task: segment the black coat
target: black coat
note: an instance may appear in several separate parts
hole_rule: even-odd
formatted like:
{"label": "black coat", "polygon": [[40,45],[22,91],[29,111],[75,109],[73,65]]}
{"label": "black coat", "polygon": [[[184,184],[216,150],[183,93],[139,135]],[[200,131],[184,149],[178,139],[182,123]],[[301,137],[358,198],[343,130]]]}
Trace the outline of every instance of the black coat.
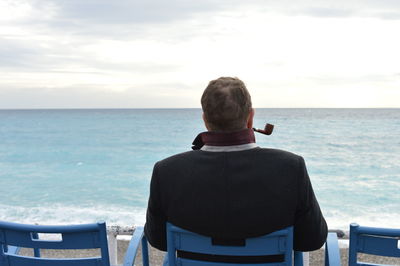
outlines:
{"label": "black coat", "polygon": [[248,150],[233,152],[213,152],[197,150],[184,153],[173,156],[156,163],[153,170],[145,229],[145,234],[151,245],[161,250],[166,250],[166,232],[165,225],[166,221],[190,231],[220,239],[241,239],[263,235],[290,226],[294,226],[294,250],[308,251],[320,248],[326,240],[327,232],[327,226],[319,207],[313,191],[303,158],[292,153],[273,149],[254,148]]}

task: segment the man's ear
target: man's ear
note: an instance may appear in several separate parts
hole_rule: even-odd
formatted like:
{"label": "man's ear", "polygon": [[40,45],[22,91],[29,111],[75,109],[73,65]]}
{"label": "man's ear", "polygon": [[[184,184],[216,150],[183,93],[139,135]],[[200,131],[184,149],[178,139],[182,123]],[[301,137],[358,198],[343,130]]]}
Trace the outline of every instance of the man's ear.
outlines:
{"label": "man's ear", "polygon": [[202,118],[204,122],[205,126],[208,131],[210,131],[210,128],[209,127],[206,119],[204,113],[202,114]]}
{"label": "man's ear", "polygon": [[249,129],[253,128],[253,121],[255,112],[253,108],[251,108],[247,121],[247,128]]}

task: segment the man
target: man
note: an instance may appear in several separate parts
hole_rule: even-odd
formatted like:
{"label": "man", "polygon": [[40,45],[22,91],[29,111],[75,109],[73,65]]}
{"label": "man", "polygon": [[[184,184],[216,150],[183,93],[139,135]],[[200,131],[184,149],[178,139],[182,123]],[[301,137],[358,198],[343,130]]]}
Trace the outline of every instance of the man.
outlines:
{"label": "man", "polygon": [[252,107],[250,95],[242,81],[236,78],[222,77],[209,83],[203,94],[201,101],[203,112],[203,119],[208,132],[201,133],[195,140],[195,150],[179,154],[155,163],[152,177],[145,229],[146,236],[151,245],[161,250],[166,250],[166,222],[197,233],[209,236],[219,241],[226,242],[264,235],[289,226],[294,226],[294,250],[307,251],[319,249],[326,240],[327,226],[313,191],[303,158],[295,154],[280,150],[259,148],[255,142],[253,123],[254,111]]}

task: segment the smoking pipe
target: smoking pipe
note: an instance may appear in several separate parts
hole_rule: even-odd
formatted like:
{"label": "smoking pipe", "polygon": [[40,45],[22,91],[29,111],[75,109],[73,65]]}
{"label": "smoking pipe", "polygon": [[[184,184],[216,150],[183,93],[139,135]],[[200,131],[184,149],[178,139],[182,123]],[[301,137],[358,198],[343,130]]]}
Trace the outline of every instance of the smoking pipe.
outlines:
{"label": "smoking pipe", "polygon": [[266,124],[264,129],[261,129],[253,128],[254,131],[259,133],[267,135],[271,135],[273,131],[274,127],[274,125],[268,123]]}

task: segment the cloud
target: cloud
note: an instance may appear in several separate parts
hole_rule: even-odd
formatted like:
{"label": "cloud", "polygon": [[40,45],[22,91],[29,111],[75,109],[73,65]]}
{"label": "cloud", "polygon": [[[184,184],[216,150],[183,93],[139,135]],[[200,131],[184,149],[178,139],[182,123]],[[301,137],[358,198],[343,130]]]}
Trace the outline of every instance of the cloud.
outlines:
{"label": "cloud", "polygon": [[59,18],[73,20],[77,19],[89,23],[115,24],[146,23],[162,23],[182,19],[194,13],[199,13],[213,9],[214,5],[210,5],[207,1],[193,1],[175,0],[165,1],[153,0],[141,1],[121,0],[117,1],[99,0],[88,0],[84,1],[76,0],[64,0],[58,2]]}
{"label": "cloud", "polygon": [[400,18],[400,10],[396,12],[389,11],[381,12],[380,12],[376,15],[380,18],[390,20],[399,20]]}
{"label": "cloud", "polygon": [[25,88],[9,86],[5,87],[0,85],[0,109],[51,108],[152,108],[162,107],[167,108],[182,107],[191,108],[200,106],[199,102],[201,90],[194,94],[191,88],[184,84],[180,83],[154,83],[150,84],[136,85],[135,87],[111,88],[102,84],[75,84],[70,86],[58,87],[25,87]]}
{"label": "cloud", "polygon": [[390,83],[395,82],[398,78],[396,73],[392,73],[390,74],[377,74],[355,75],[327,75],[313,76],[305,77],[306,80],[312,81],[318,84],[337,86],[342,86],[354,84],[373,83],[383,83],[387,82]]}
{"label": "cloud", "polygon": [[[255,12],[263,13],[265,17],[276,15],[293,16],[302,16],[322,18],[339,18],[372,17],[384,19],[400,19],[400,1],[380,0],[337,0],[323,1],[301,0],[297,1],[283,0],[279,1],[271,0],[251,0],[247,1],[233,0],[204,0],[200,1],[174,0],[167,1],[159,0],[136,1],[128,0],[109,1],[105,0],[60,0],[56,1],[48,0],[19,0],[19,4],[13,6],[12,11],[17,19],[8,19],[15,24],[28,29],[32,29],[39,34],[58,34],[66,36],[94,37],[100,39],[111,39],[156,38],[162,32],[158,29],[166,29],[166,33],[161,35],[164,40],[172,39],[177,40],[196,37],[196,30],[203,31],[202,26],[216,23],[215,18],[234,16],[248,16]],[[178,31],[169,30],[169,27],[181,27],[187,23],[193,26],[190,30]],[[0,15],[4,15],[7,11],[0,11]],[[21,10],[14,10],[19,5]]]}
{"label": "cloud", "polygon": [[332,8],[322,7],[310,7],[299,11],[300,14],[305,14],[313,17],[330,18],[334,17],[335,18],[350,17],[355,14],[356,14],[355,10],[347,9]]}
{"label": "cloud", "polygon": [[[37,23],[51,22],[53,27],[79,30],[81,29],[106,26],[108,28],[117,25],[133,25],[140,28],[144,24],[161,24],[184,20],[193,17],[193,15],[222,10],[228,6],[228,1],[216,1],[208,0],[198,1],[176,0],[165,1],[157,0],[138,1],[126,0],[111,1],[105,0],[87,0],[83,1],[77,0],[60,0],[56,1],[46,0],[35,0],[30,2],[32,10],[36,10],[33,14],[27,21]],[[48,12],[47,16],[36,16],[42,12]],[[237,0],[233,0],[233,2],[240,2]]]}
{"label": "cloud", "polygon": [[[121,52],[116,59],[116,53],[112,53],[108,55],[104,54],[104,49],[99,49],[99,51],[89,43],[81,43],[81,41],[72,41],[65,43],[59,42],[58,38],[50,39],[45,41],[37,40],[31,40],[28,42],[23,40],[3,38],[0,37],[0,69],[4,72],[8,72],[53,73],[80,73],[104,75],[115,73],[130,73],[136,75],[142,75],[152,73],[170,72],[179,70],[181,66],[172,62],[158,62],[154,60],[147,61],[144,54],[141,59],[128,54],[131,53],[141,53],[141,51],[133,51],[137,46],[133,43],[118,42]],[[116,49],[116,44],[106,44],[106,48],[112,52]]]}
{"label": "cloud", "polygon": [[264,1],[264,3],[257,3],[264,11],[291,16],[303,16],[323,18],[363,18],[367,17],[371,18],[388,19],[400,19],[400,1],[394,0],[335,0],[325,1],[303,0],[296,1],[284,0],[279,1]]}
{"label": "cloud", "polygon": [[178,0],[165,1],[107,0],[4,0],[0,5],[0,69],[3,75],[0,85],[1,108],[9,107],[14,103],[16,107],[30,106],[35,107],[139,107],[198,106],[197,97],[192,94],[205,87],[207,81],[222,75],[239,76],[250,82],[261,82],[277,89],[277,99],[281,96],[280,91],[302,88],[306,94],[310,86],[328,87],[349,85],[360,86],[370,83],[384,89],[398,83],[391,78],[373,77],[367,75],[383,75],[399,69],[398,47],[400,40],[394,33],[398,29],[399,21],[389,21],[397,18],[400,10],[400,1],[378,0],[331,0],[327,1],[299,0],[248,0],[208,0],[200,1]]}
{"label": "cloud", "polygon": [[10,40],[0,37],[0,68],[22,68],[29,67],[30,63],[29,62],[36,56],[41,53],[39,51],[31,47],[30,45],[20,41],[14,40]]}
{"label": "cloud", "polygon": [[251,0],[247,1],[235,0],[204,0],[200,1],[178,0],[165,1],[161,0],[149,0],[145,1],[133,0],[120,0],[116,1],[102,0],[59,0],[55,1],[49,0],[19,0],[17,4],[9,4],[16,15],[22,12],[15,12],[15,6],[21,6],[27,22],[38,24],[51,22],[52,27],[80,30],[100,25],[108,27],[115,25],[134,25],[138,28],[144,24],[163,24],[191,19],[196,16],[206,16],[206,18],[225,11],[245,12],[249,9],[265,10],[268,14],[274,13],[322,17],[372,16],[379,17],[385,16],[394,18],[398,16],[400,9],[400,2],[396,0],[329,0],[325,1],[303,0],[294,1],[288,0],[277,1],[273,0]]}

